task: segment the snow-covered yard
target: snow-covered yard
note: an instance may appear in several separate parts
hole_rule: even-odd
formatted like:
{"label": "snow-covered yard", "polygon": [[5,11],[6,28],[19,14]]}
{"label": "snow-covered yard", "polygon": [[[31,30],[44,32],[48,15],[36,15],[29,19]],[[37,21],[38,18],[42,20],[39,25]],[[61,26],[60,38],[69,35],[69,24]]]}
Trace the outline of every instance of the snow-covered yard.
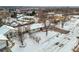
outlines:
{"label": "snow-covered yard", "polygon": [[[35,51],[42,52],[70,52],[74,51],[72,50],[77,43],[77,40],[79,39],[75,38],[79,36],[79,24],[78,26],[79,22],[79,19],[75,18],[72,18],[71,20],[64,23],[63,29],[71,31],[67,34],[62,34],[58,32],[50,31],[48,31],[48,35],[46,37],[46,32],[42,32],[42,31],[34,33],[30,36],[32,36],[31,38],[28,34],[24,34],[24,47],[20,47],[21,43],[15,38],[13,39],[15,43],[15,45],[11,50],[14,52],[35,52],[33,51],[37,52]],[[60,22],[57,26],[56,24],[56,27],[59,27],[59,24],[61,24]],[[40,41],[36,41],[36,39],[38,40]]]}

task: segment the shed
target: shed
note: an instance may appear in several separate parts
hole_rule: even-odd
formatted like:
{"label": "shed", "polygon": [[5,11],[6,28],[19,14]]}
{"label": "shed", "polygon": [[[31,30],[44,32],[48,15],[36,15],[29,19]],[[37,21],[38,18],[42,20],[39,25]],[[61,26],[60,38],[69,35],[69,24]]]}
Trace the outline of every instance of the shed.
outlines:
{"label": "shed", "polygon": [[30,25],[30,30],[41,28],[45,27],[44,26],[44,24],[42,23],[37,23]]}
{"label": "shed", "polygon": [[32,32],[36,32],[40,30],[40,29],[44,27],[44,24],[42,23],[37,23],[30,25],[30,31]]}

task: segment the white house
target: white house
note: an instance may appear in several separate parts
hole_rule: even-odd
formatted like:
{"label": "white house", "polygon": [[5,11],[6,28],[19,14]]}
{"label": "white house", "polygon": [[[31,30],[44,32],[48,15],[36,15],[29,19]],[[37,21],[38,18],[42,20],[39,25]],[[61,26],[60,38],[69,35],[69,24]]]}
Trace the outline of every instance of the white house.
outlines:
{"label": "white house", "polygon": [[12,31],[16,30],[16,29],[10,26],[4,25],[0,28],[0,34],[3,35],[7,34]]}
{"label": "white house", "polygon": [[16,31],[17,31],[17,29],[10,26],[4,25],[0,28],[0,35],[3,35],[11,37],[10,38],[14,36]]}
{"label": "white house", "polygon": [[9,40],[7,36],[7,34],[10,38],[11,35],[10,34],[11,32],[15,32],[16,30],[16,29],[10,26],[4,25],[1,27],[0,28],[0,50],[6,48],[8,46],[8,42]]}

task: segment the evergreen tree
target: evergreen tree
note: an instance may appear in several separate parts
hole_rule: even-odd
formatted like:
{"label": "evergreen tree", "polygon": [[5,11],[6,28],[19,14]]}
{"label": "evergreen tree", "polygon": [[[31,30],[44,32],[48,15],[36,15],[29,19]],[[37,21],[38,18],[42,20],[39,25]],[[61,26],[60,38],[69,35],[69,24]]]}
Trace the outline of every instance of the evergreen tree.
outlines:
{"label": "evergreen tree", "polygon": [[2,18],[0,18],[0,27],[3,25]]}
{"label": "evergreen tree", "polygon": [[32,14],[30,15],[34,16],[36,14],[35,11],[32,11]]}

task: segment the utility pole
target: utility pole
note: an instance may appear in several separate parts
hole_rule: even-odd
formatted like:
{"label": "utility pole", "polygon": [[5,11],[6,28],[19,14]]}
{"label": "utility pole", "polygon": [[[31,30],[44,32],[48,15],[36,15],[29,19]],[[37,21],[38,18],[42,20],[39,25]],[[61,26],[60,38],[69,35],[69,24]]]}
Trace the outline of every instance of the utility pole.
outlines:
{"label": "utility pole", "polygon": [[50,25],[50,21],[48,20],[47,19],[45,23],[46,31],[46,37],[48,34],[48,30]]}

